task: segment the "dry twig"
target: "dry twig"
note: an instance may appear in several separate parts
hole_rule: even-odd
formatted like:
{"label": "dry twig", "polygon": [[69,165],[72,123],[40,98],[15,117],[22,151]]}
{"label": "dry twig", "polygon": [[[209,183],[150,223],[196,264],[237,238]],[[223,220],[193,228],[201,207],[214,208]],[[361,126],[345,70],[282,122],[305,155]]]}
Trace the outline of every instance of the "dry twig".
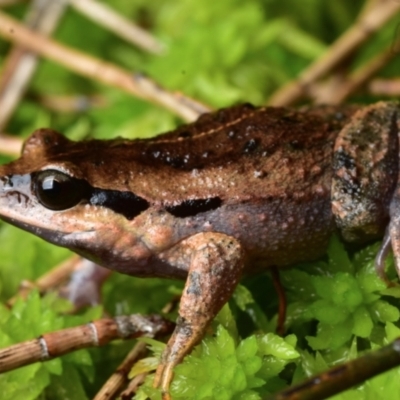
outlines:
{"label": "dry twig", "polygon": [[34,282],[30,282],[26,281],[22,283],[18,292],[15,296],[8,300],[7,305],[12,306],[19,297],[26,298],[30,291],[35,288],[39,290],[40,293],[43,293],[49,290],[59,286],[67,280],[68,280],[75,268],[77,264],[81,259],[78,255],[74,255],[53,268],[48,272]]}
{"label": "dry twig", "polygon": [[149,33],[133,23],[123,16],[119,14],[105,4],[94,0],[69,0],[70,3],[75,9],[88,17],[98,24],[108,29],[129,42],[151,53],[159,55],[165,51],[165,46]]}
{"label": "dry twig", "polygon": [[105,108],[108,104],[105,97],[95,95],[91,96],[79,95],[80,94],[72,95],[48,95],[44,94],[42,95],[35,96],[35,101],[36,101],[47,109],[55,111],[59,113],[82,113],[87,111],[93,108]]}
{"label": "dry twig", "polygon": [[341,81],[330,82],[321,89],[315,96],[315,102],[323,104],[341,104],[350,96],[365,85],[375,76],[377,72],[388,64],[397,54],[392,51],[392,47],[386,49],[360,68],[352,73],[350,76],[341,76]]}
{"label": "dry twig", "polygon": [[153,337],[171,332],[173,324],[159,316],[153,316],[131,315],[100,319],[78,327],[68,328],[42,335],[39,338],[16,344],[0,350],[0,373],[8,371],[40,361],[46,361],[80,349],[96,346],[102,346],[113,340],[135,338],[143,336],[148,336]]}
{"label": "dry twig", "polygon": [[368,83],[369,80],[381,69],[390,62],[393,58],[395,54],[389,49],[374,57],[370,62],[363,66],[352,74],[346,83],[337,88],[334,95],[331,99],[330,104],[341,104],[352,94]]}
{"label": "dry twig", "polygon": [[344,60],[359,47],[386,22],[395,16],[400,9],[400,2],[389,0],[382,0],[378,1],[374,0],[374,6],[368,6],[367,11],[361,13],[360,17],[335,43],[331,45],[328,52],[302,72],[297,80],[289,83],[272,95],[269,102],[270,105],[278,106],[282,106],[291,104],[310,92],[311,85],[318,80],[334,69]]}
{"label": "dry twig", "polygon": [[23,143],[22,139],[14,137],[10,135],[4,134],[0,134],[0,152],[7,155],[14,156],[18,156],[21,152],[22,147]]}
{"label": "dry twig", "polygon": [[128,379],[127,377],[134,363],[144,356],[146,352],[146,344],[142,342],[138,342],[133,348],[123,361],[118,367],[116,371],[111,375],[100,390],[96,395],[93,400],[108,400],[114,398],[115,395],[120,392],[122,388],[126,383]]}
{"label": "dry twig", "polygon": [[128,72],[119,67],[65,46],[59,44],[26,28],[15,20],[0,11],[0,35],[7,39],[17,43],[22,44],[27,48],[56,62],[61,64],[82,75],[119,88],[138,97],[162,106],[181,116],[184,120],[191,121],[197,118],[199,114],[198,110],[190,105],[195,104],[207,111],[207,107],[203,106],[193,100],[189,100],[181,94],[177,94],[171,93],[163,89],[148,78],[140,75],[140,79],[135,75]]}
{"label": "dry twig", "polygon": [[368,86],[368,89],[371,94],[375,96],[383,96],[396,97],[400,96],[400,78],[392,79],[381,79],[377,78],[377,79],[372,80]]}
{"label": "dry twig", "polygon": [[322,400],[339,393],[370,378],[387,371],[392,368],[400,365],[400,337],[390,344],[378,350],[373,351],[353,360],[341,365],[336,366],[327,371],[323,372],[308,379],[298,384],[283,390],[276,394],[268,397],[264,400]]}
{"label": "dry twig", "polygon": [[[22,43],[13,48],[7,58],[0,76],[0,131],[4,130],[15,109],[23,96],[30,81],[36,69],[38,60],[36,55],[27,50]],[[50,0],[36,0],[31,3],[26,20],[26,26],[34,31],[39,32],[44,35],[49,35],[53,32],[61,18],[67,4],[66,0],[60,0],[56,1]]]}
{"label": "dry twig", "polygon": [[131,379],[127,386],[121,393],[121,399],[124,400],[132,400],[134,395],[135,395],[139,388],[144,382],[146,377],[147,377],[148,373],[137,374],[132,380]]}

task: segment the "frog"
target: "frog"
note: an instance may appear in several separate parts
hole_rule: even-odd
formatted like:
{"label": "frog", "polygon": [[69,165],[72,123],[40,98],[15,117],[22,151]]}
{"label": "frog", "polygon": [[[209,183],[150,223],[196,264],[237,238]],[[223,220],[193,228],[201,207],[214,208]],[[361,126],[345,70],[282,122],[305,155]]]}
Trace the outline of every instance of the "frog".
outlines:
{"label": "frog", "polygon": [[346,243],[360,244],[384,237],[376,259],[376,270],[385,279],[385,257],[393,250],[397,272],[400,276],[400,225],[399,144],[400,110],[396,102],[381,102],[370,105],[319,106],[296,108],[264,107],[242,104],[203,114],[196,121],[150,139],[125,139],[72,141],[50,128],[37,129],[25,142],[20,158],[0,167],[0,218],[57,245],[66,247],[97,264],[130,276],[171,278],[185,280],[175,327],[156,371],[154,385],[162,390],[164,400],[168,399],[174,369],[202,338],[211,322],[231,296],[243,276],[314,260],[324,255],[330,238],[336,231]]}

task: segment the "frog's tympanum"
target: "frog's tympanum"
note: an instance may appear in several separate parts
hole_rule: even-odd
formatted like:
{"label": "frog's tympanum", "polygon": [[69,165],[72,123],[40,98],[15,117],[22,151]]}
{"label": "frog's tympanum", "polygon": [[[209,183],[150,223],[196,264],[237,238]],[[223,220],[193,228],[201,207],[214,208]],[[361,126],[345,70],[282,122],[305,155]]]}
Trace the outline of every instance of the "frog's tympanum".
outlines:
{"label": "frog's tympanum", "polygon": [[324,254],[331,234],[336,231],[348,242],[365,242],[384,235],[384,240],[376,262],[380,275],[384,278],[384,259],[391,247],[400,272],[400,188],[398,184],[400,111],[398,104],[382,102],[371,106],[318,107],[300,110],[242,105],[203,115],[195,122],[153,139],[72,142],[51,129],[38,129],[26,142],[20,159],[0,168],[0,218],[58,245],[69,248],[81,255],[111,269],[133,276],[181,278],[186,281],[181,300],[176,329],[169,341],[156,374],[156,384],[167,393],[172,377],[173,369],[203,336],[207,326],[231,295],[243,274],[315,259]]}

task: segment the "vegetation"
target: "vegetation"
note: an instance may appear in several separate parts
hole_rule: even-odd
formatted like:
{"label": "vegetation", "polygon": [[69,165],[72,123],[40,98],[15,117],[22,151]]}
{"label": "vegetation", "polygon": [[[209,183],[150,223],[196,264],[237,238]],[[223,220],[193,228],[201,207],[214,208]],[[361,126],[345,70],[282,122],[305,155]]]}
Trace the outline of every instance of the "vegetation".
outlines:
{"label": "vegetation", "polygon": [[[269,274],[244,279],[228,305],[222,310],[204,341],[177,368],[171,391],[174,399],[216,399],[255,400],[301,380],[310,375],[379,347],[400,335],[400,288],[388,288],[376,277],[373,262],[379,243],[357,251],[346,251],[335,236],[324,259],[283,271],[281,276],[289,301],[286,334],[283,338],[275,335],[277,300]],[[137,49],[71,9],[66,13],[55,35],[56,40],[131,71],[142,71],[169,90],[178,90],[214,108],[244,101],[263,104],[277,88],[294,79],[310,64],[329,50],[332,43],[352,24],[365,1],[273,0],[228,0],[195,2],[187,0],[173,2],[136,0],[132,1],[114,0],[108,4],[127,17],[146,27],[166,45],[167,51],[159,57]],[[25,138],[37,127],[50,126],[71,138],[147,137],[172,128],[183,121],[168,111],[123,92],[77,75],[59,65],[43,59],[24,98],[6,130]],[[83,323],[101,316],[104,310],[113,315],[133,313],[157,313],[183,287],[181,282],[155,279],[139,279],[115,274],[106,282],[103,294],[104,305],[71,316],[66,313],[70,306],[51,292],[41,298],[34,290],[25,301],[19,300],[11,309],[0,305],[0,348],[32,338],[46,332]],[[39,363],[0,375],[1,399],[90,399],[128,351],[133,343],[116,342],[104,348],[84,350],[44,363]],[[3,303],[16,293],[21,280],[34,280],[70,254],[67,250],[57,248],[1,222],[0,239],[0,296]],[[399,393],[400,369],[394,369],[340,395],[334,399],[396,399]],[[357,68],[390,44],[395,36],[397,19],[389,22],[347,61],[347,68]],[[80,112],[55,110],[44,106],[44,97],[85,95],[100,97],[100,105]],[[155,366],[154,359],[162,349],[162,343],[147,340],[154,354],[134,367],[131,376]],[[151,388],[151,374],[136,396],[137,400],[160,398],[160,394]],[[368,103],[379,100],[366,89],[355,94],[351,100]],[[381,76],[391,77],[398,72],[399,60],[395,58],[380,72]],[[26,3],[4,9],[19,19],[26,10]],[[0,64],[5,61],[10,45],[3,40],[0,44]],[[388,269],[395,280],[392,262]]]}

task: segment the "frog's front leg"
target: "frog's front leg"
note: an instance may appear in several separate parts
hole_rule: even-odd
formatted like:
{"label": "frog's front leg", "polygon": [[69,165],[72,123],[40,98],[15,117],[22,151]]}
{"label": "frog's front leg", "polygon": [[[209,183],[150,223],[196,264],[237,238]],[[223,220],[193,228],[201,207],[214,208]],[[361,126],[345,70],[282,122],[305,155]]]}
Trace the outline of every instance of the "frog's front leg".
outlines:
{"label": "frog's front leg", "polygon": [[170,339],[162,356],[161,362],[156,372],[154,386],[161,387],[165,399],[169,398],[168,391],[173,375],[173,369],[192,349],[202,338],[208,325],[231,296],[241,277],[244,264],[244,252],[239,242],[235,239],[222,233],[208,232],[197,234],[185,240],[162,256],[171,264],[179,266],[184,264],[189,265],[188,275],[181,299],[176,329]]}

